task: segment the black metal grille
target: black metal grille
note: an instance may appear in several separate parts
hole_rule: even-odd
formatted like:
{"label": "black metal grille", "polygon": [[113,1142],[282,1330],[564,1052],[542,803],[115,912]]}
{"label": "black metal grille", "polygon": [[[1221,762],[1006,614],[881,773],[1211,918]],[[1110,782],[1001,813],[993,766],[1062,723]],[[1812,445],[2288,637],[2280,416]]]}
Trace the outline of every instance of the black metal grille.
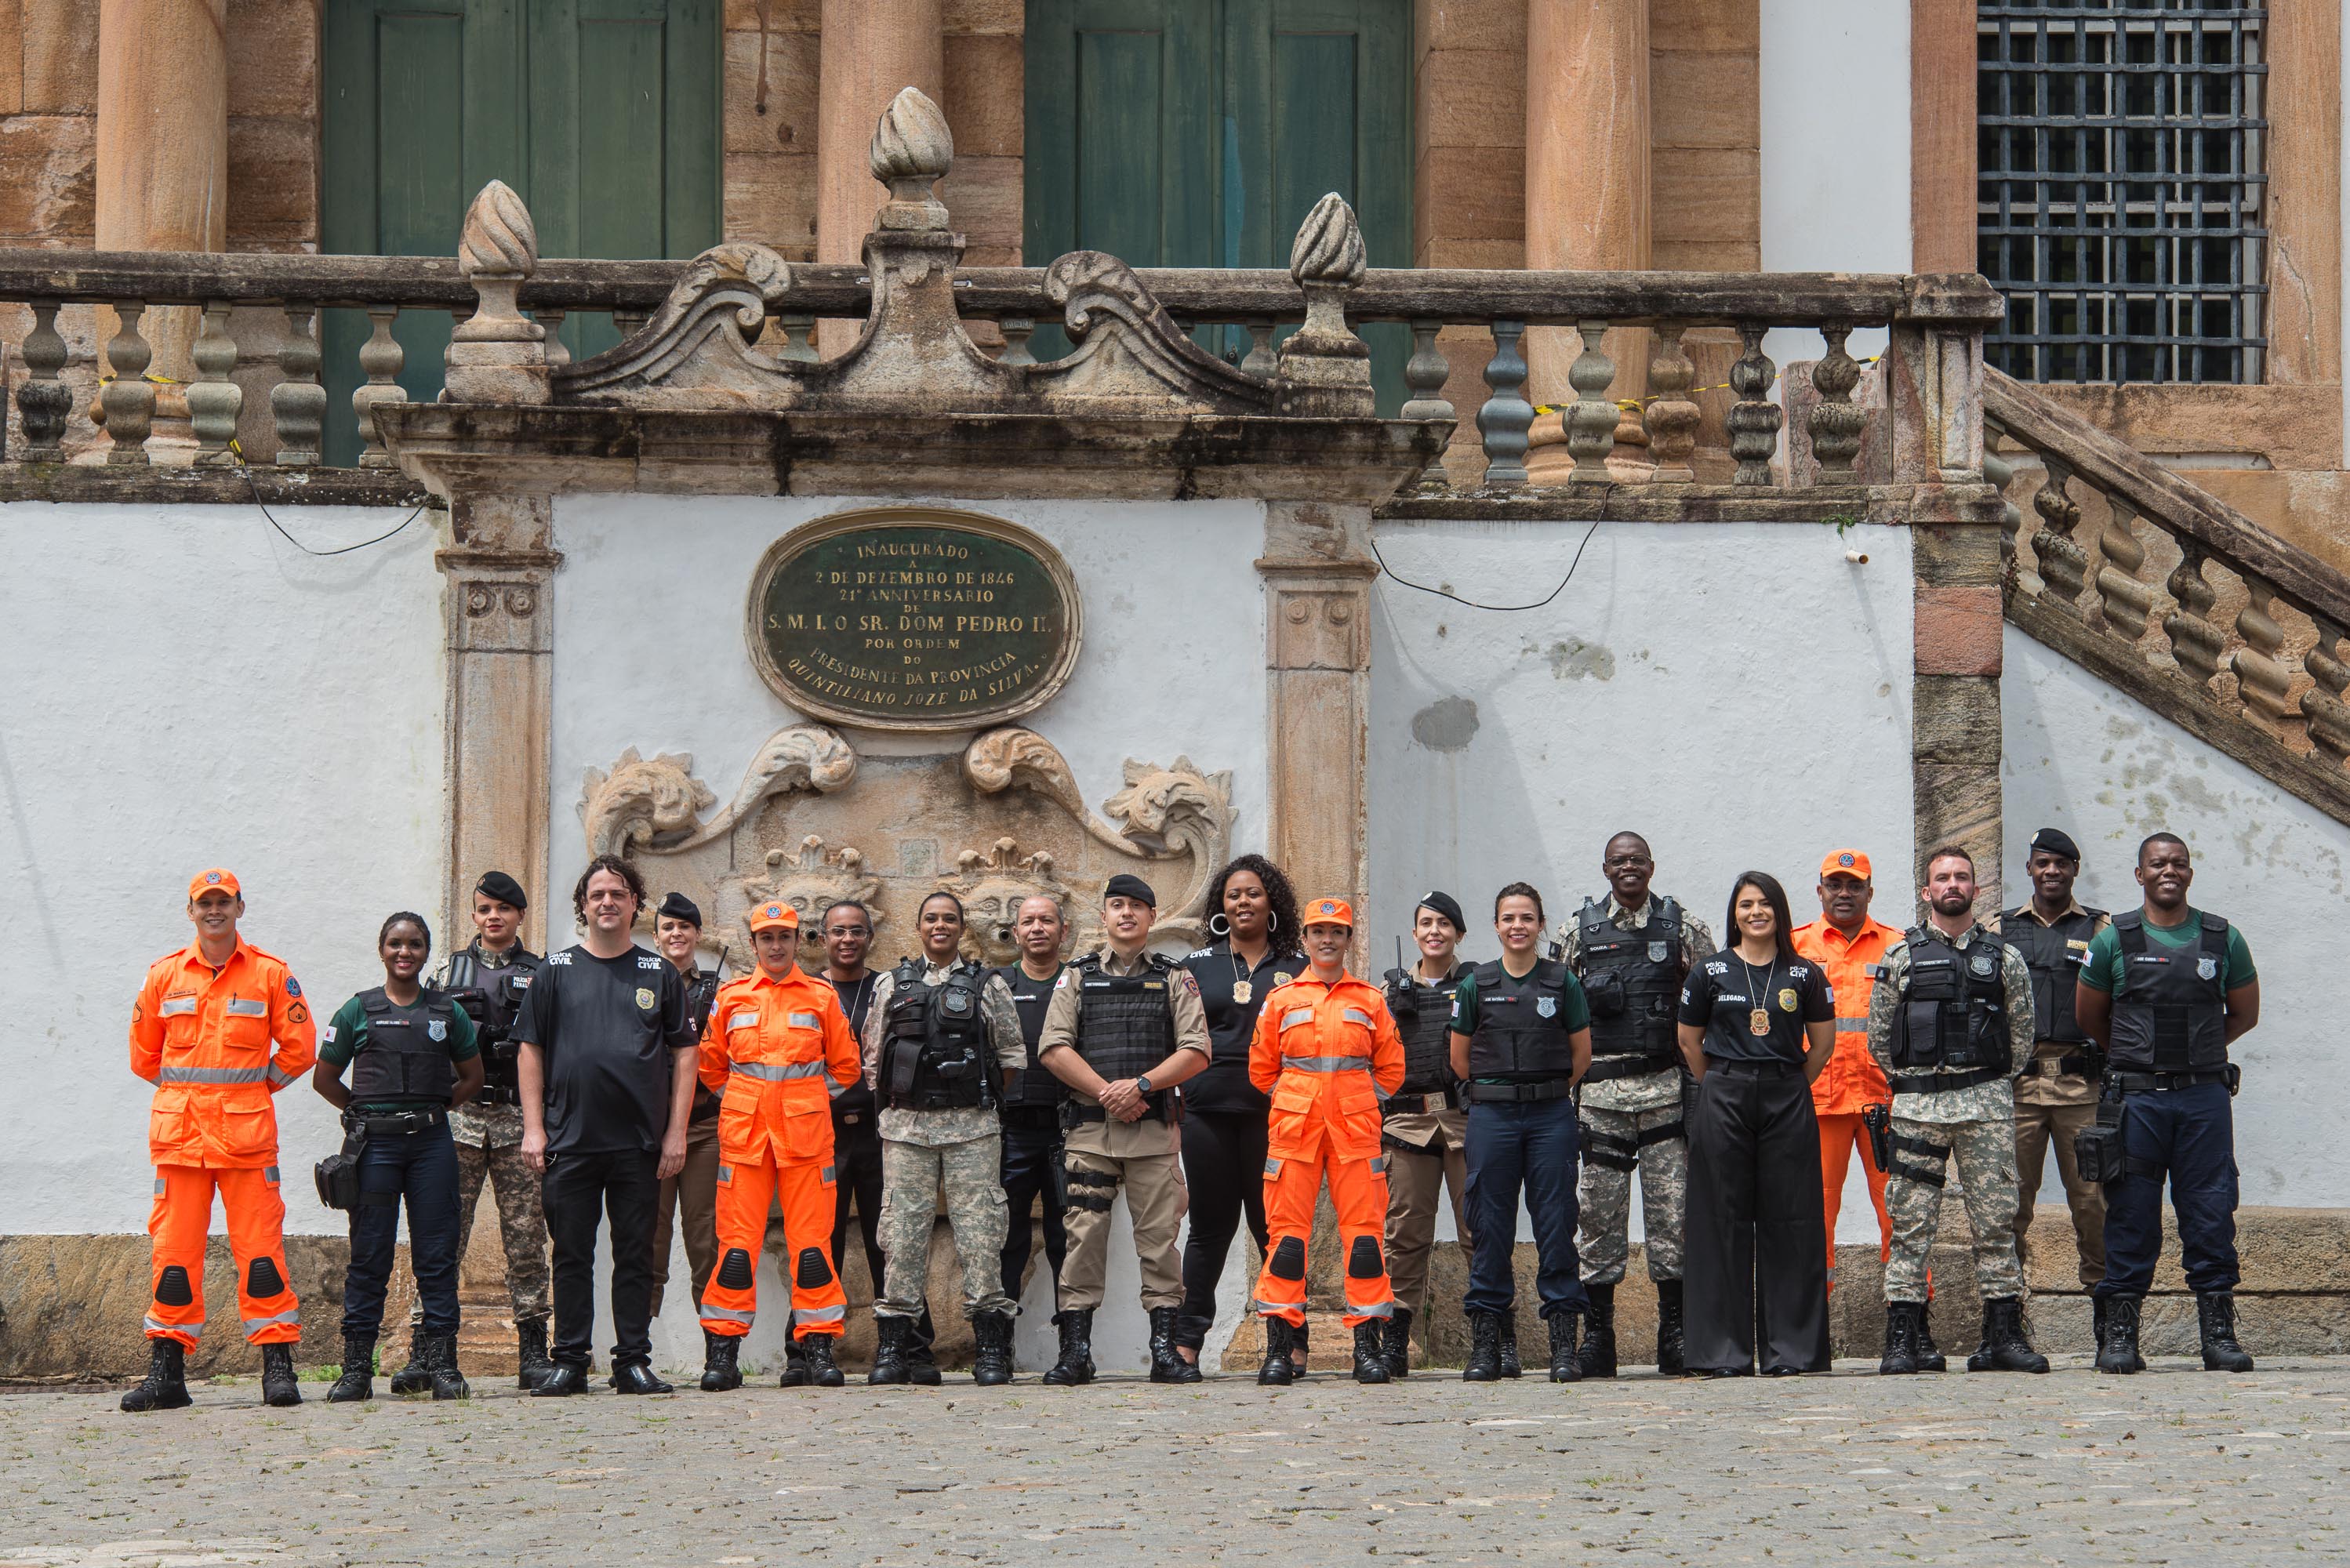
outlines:
{"label": "black metal grille", "polygon": [[2264,6],[2211,0],[1979,0],[1979,269],[2008,296],[2008,320],[1985,346],[1990,362],[2021,379],[2041,382],[2259,382],[2262,374],[2264,279]]}

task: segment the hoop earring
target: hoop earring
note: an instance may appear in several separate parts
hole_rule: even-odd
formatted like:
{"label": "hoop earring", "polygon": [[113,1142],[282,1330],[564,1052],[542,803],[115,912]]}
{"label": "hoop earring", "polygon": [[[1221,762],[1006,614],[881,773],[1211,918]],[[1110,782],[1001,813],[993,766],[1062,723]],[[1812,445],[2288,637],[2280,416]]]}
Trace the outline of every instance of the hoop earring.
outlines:
{"label": "hoop earring", "polygon": [[1220,911],[1209,918],[1205,927],[1211,935],[1219,938],[1227,936],[1231,930],[1229,918]]}
{"label": "hoop earring", "polygon": [[1267,912],[1267,929],[1269,934],[1278,929],[1278,923],[1277,913],[1269,909]]}

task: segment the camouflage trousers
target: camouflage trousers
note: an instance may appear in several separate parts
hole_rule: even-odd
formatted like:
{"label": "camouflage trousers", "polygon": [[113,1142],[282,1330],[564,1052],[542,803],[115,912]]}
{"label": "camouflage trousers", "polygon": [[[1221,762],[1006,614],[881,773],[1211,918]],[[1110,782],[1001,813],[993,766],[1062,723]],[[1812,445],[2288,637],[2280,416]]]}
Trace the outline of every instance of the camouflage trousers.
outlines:
{"label": "camouflage trousers", "polygon": [[1617,1284],[1627,1269],[1630,1195],[1634,1170],[1638,1169],[1643,1202],[1647,1269],[1652,1281],[1678,1281],[1683,1277],[1689,1155],[1682,1105],[1677,1101],[1650,1110],[1628,1112],[1586,1108],[1579,1113],[1582,1163],[1578,1185],[1579,1221],[1577,1245],[1583,1283]]}
{"label": "camouflage trousers", "polygon": [[1002,1288],[1001,1256],[1009,1229],[1008,1206],[1001,1180],[1001,1133],[991,1132],[981,1137],[934,1147],[883,1138],[879,1239],[887,1258],[883,1290],[873,1306],[877,1316],[919,1316],[924,1309],[931,1237],[941,1192],[962,1272],[965,1312],[1016,1314],[1018,1305]]}
{"label": "camouflage trousers", "polygon": [[[548,1318],[551,1309],[548,1239],[541,1204],[541,1178],[525,1165],[519,1145],[487,1147],[459,1142],[455,1149],[459,1168],[458,1263],[461,1267],[475,1219],[477,1202],[486,1180],[494,1190],[506,1265],[506,1279],[513,1315],[517,1322]],[[411,1332],[421,1324],[421,1298],[410,1312]]]}
{"label": "camouflage trousers", "polygon": [[1887,1206],[1894,1233],[1884,1281],[1887,1302],[1924,1303],[1928,1298],[1928,1256],[1938,1231],[1944,1185],[1954,1156],[1970,1231],[1979,1292],[1984,1299],[2020,1298],[2022,1287],[2013,1231],[2018,1200],[2018,1173],[2012,1117],[1950,1123],[1924,1123],[1896,1116],[1891,1123],[1892,1159],[1887,1172]]}

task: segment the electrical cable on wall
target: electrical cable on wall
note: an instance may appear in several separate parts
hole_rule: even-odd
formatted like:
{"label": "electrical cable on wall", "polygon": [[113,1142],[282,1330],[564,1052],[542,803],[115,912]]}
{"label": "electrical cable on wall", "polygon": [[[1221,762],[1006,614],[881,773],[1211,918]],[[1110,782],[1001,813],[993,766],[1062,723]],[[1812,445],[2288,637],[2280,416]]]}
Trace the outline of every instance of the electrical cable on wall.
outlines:
{"label": "electrical cable on wall", "polygon": [[290,544],[307,555],[316,557],[330,557],[360,550],[390,540],[413,523],[426,507],[421,503],[410,514],[392,529],[375,537],[350,545],[327,550],[313,549],[297,539],[278,522],[263,501],[249,468],[240,466],[238,472],[244,479],[256,506],[274,529]]}
{"label": "electrical cable on wall", "polygon": [[1445,598],[1472,608],[1506,613],[1515,613],[1543,608],[1556,598],[1571,580],[1586,547],[1602,519],[1595,519],[1580,543],[1566,574],[1554,589],[1541,599],[1528,604],[1507,606],[1488,604],[1467,598],[1445,589],[1413,581],[1399,575],[1385,561],[1375,536],[1369,541],[1373,554],[1383,574],[1402,586]]}

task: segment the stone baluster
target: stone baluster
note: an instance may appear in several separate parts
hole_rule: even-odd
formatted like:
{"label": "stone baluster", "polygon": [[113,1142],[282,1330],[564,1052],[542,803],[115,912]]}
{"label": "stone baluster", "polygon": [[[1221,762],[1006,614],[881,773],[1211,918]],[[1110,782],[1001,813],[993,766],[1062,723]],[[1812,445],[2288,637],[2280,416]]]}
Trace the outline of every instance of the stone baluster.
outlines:
{"label": "stone baluster", "polygon": [[1866,422],[1866,410],[1852,402],[1851,396],[1860,379],[1860,367],[1845,348],[1850,328],[1843,326],[1824,326],[1821,330],[1829,351],[1812,367],[1811,379],[1818,399],[1810,411],[1808,431],[1822,485],[1854,483],[1854,464]]}
{"label": "stone baluster", "polygon": [[[818,362],[818,355],[813,340],[816,327],[816,317],[807,314],[778,315],[775,319],[784,331],[785,340],[782,359],[793,363],[811,364]],[[1020,339],[1020,349],[1024,355],[1026,339],[1025,335]],[[1012,322],[1005,325],[1008,343]],[[1006,358],[1011,358],[1007,348]]]}
{"label": "stone baluster", "polygon": [[277,464],[288,467],[315,466],[320,462],[320,445],[328,399],[327,391],[317,380],[322,355],[311,327],[317,308],[312,305],[290,303],[286,306],[287,331],[279,350],[279,366],[285,379],[270,391],[270,402],[278,441]]}
{"label": "stone baluster", "polygon": [[2241,574],[2248,597],[2235,618],[2235,628],[2246,644],[2233,650],[2227,661],[2238,679],[2238,696],[2251,715],[2272,732],[2290,732],[2299,726],[2300,710],[2290,695],[2296,673],[2281,657],[2285,635],[2274,618],[2275,586],[2251,573]]}
{"label": "stone baluster", "polygon": [[140,333],[140,320],[145,306],[135,301],[116,305],[120,329],[106,344],[106,359],[111,374],[99,396],[110,444],[107,461],[113,465],[145,465],[149,461],[144,445],[152,427],[156,399],[156,387],[144,377],[152,357],[151,347]]}
{"label": "stone baluster", "polygon": [[1251,348],[1238,366],[1244,373],[1268,379],[1274,374],[1279,362],[1272,341],[1276,324],[1268,320],[1251,320],[1244,324],[1251,337]]}
{"label": "stone baluster", "polygon": [[2218,595],[2203,576],[2201,566],[2208,554],[2191,535],[2178,535],[2182,558],[2165,584],[2177,602],[2177,607],[2163,618],[2162,627],[2170,639],[2173,655],[2183,677],[2206,696],[2210,695],[2210,683],[2223,664],[2225,635],[2206,618]]}
{"label": "stone baluster", "polygon": [[372,416],[372,407],[379,402],[405,400],[407,394],[396,380],[404,365],[404,349],[391,333],[398,312],[397,306],[380,305],[367,308],[372,326],[371,336],[359,349],[359,362],[369,379],[352,393],[351,401],[364,448],[359,462],[361,468],[389,468],[395,465],[392,456],[384,446]]}
{"label": "stone baluster", "polygon": [[1648,373],[1650,400],[1643,414],[1648,455],[1655,467],[1652,480],[1660,483],[1691,483],[1696,477],[1691,462],[1701,411],[1689,395],[1696,376],[1695,366],[1681,345],[1686,327],[1667,322],[1654,328],[1654,350]]}
{"label": "stone baluster", "polygon": [[2095,576],[2100,609],[2105,624],[2135,645],[2147,634],[2155,597],[2155,587],[2137,576],[2147,558],[2147,550],[2134,530],[2135,508],[2119,495],[2108,495],[2109,516],[2100,535],[2099,545],[2103,562]]}
{"label": "stone baluster", "polygon": [[213,301],[204,306],[199,334],[192,348],[192,358],[199,372],[199,379],[186,389],[192,431],[198,441],[198,462],[227,454],[235,437],[244,392],[232,378],[238,352],[227,328],[231,306],[225,301]]}
{"label": "stone baluster", "polygon": [[1008,317],[999,321],[999,328],[1004,340],[1004,348],[998,359],[1003,364],[1027,366],[1036,363],[1029,346],[1035,324],[1034,318]]}
{"label": "stone baluster", "polygon": [[68,357],[68,346],[55,325],[59,305],[53,303],[35,303],[31,307],[35,324],[20,346],[28,378],[16,394],[26,442],[23,457],[29,462],[62,462],[62,441],[67,427],[72,392],[58,377]]}
{"label": "stone baluster", "polygon": [[1448,360],[1436,346],[1441,321],[1422,319],[1410,322],[1414,348],[1404,368],[1404,379],[1412,395],[1400,410],[1399,417],[1410,421],[1446,420],[1455,418],[1455,409],[1442,394],[1451,369]]}
{"label": "stone baluster", "polygon": [[1619,411],[1607,395],[1615,379],[1616,366],[1601,347],[1607,324],[1597,319],[1577,323],[1584,348],[1568,370],[1568,381],[1578,395],[1565,420],[1566,445],[1575,461],[1570,482],[1607,483],[1611,477],[1606,461],[1615,448]]}
{"label": "stone baluster", "polygon": [[1987,421],[1983,473],[1985,481],[1999,490],[2002,499],[2002,550],[2007,562],[2002,581],[2012,578],[2014,552],[2021,533],[2022,513],[2006,496],[2006,489],[2014,477],[2014,466],[1998,452],[2000,431]]}
{"label": "stone baluster", "polygon": [[1742,485],[1766,485],[1772,482],[1771,463],[1777,449],[1779,433],[1784,419],[1783,410],[1769,397],[1777,377],[1776,366],[1762,350],[1764,325],[1742,323],[1738,327],[1744,351],[1729,370],[1731,386],[1739,400],[1725,415],[1731,454],[1738,463],[1732,483]]}
{"label": "stone baluster", "polygon": [[2033,498],[2034,509],[2043,522],[2032,539],[2046,600],[2077,618],[2081,615],[2080,599],[2087,575],[2087,553],[2072,536],[2081,519],[2080,506],[2067,493],[2072,471],[2053,454],[2043,453],[2046,477]]}
{"label": "stone baluster", "polygon": [[566,307],[551,307],[534,308],[530,315],[544,328],[546,362],[549,368],[570,364],[573,358],[568,345],[560,336],[565,322],[569,313]]}
{"label": "stone baluster", "polygon": [[649,318],[649,313],[642,310],[622,309],[616,308],[612,313],[612,318],[620,336],[624,339],[632,336],[643,327]]}
{"label": "stone baluster", "polygon": [[1495,350],[1482,375],[1490,391],[1476,418],[1487,462],[1483,483],[1487,487],[1518,487],[1528,483],[1524,460],[1529,446],[1527,432],[1534,420],[1534,409],[1523,394],[1529,369],[1519,348],[1525,325],[1518,320],[1496,319],[1490,325]]}
{"label": "stone baluster", "polygon": [[2345,663],[2338,650],[2346,635],[2342,625],[2323,616],[2313,616],[2317,636],[2302,661],[2315,683],[2300,697],[2300,708],[2307,722],[2307,731],[2314,751],[2338,769],[2350,755],[2350,704],[2344,701],[2345,690],[2350,690],[2350,663]]}

